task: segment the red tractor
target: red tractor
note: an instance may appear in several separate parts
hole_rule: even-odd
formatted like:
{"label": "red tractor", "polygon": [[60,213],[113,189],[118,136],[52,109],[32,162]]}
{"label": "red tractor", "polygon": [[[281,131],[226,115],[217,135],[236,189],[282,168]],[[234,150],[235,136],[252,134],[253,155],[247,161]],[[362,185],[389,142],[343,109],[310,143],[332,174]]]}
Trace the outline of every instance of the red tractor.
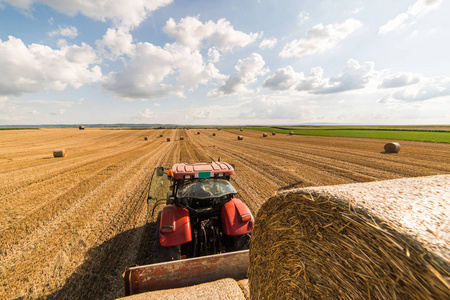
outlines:
{"label": "red tractor", "polygon": [[[246,205],[240,200],[235,197],[237,191],[230,182],[230,176],[234,174],[234,165],[223,162],[185,164],[184,163],[175,164],[171,169],[167,170],[167,176],[170,181],[170,187],[167,196],[166,205],[158,215],[156,226],[156,232],[153,255],[155,263],[243,250],[248,249],[254,221],[252,214]],[[155,173],[160,176],[164,176],[164,168]]]}

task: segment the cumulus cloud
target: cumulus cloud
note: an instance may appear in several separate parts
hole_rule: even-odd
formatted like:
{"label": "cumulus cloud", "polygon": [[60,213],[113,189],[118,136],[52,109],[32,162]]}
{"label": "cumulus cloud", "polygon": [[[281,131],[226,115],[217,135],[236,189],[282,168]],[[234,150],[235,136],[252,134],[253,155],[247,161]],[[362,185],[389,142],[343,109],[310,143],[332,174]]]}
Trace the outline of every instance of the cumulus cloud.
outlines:
{"label": "cumulus cloud", "polygon": [[122,27],[115,29],[109,28],[101,40],[96,41],[97,47],[101,54],[102,53],[104,57],[114,60],[123,55],[131,56],[135,50],[135,46],[133,43],[133,38],[131,34],[128,29],[124,27]]}
{"label": "cumulus cloud", "polygon": [[92,19],[104,21],[111,20],[118,26],[126,26],[131,28],[139,25],[151,12],[156,10],[161,7],[166,6],[173,2],[173,0],[141,0],[137,1],[121,0],[84,1],[76,0],[66,0],[62,1],[48,0],[2,0],[17,8],[29,10],[34,3],[38,3],[45,4],[62,13],[72,16],[80,13]]}
{"label": "cumulus cloud", "polygon": [[299,21],[299,24],[301,24],[307,21],[308,19],[309,21],[309,13],[308,13],[304,11],[300,12],[300,13],[298,17]]}
{"label": "cumulus cloud", "polygon": [[77,28],[73,26],[68,27],[64,27],[58,26],[60,28],[47,34],[52,37],[56,36],[60,36],[72,38],[75,38],[78,34]]}
{"label": "cumulus cloud", "polygon": [[351,18],[339,24],[330,24],[326,26],[319,24],[315,26],[306,32],[306,37],[303,39],[293,41],[285,45],[279,55],[282,57],[302,57],[308,55],[319,53],[322,53],[337,46],[339,42],[346,38],[355,31],[362,27],[362,23],[359,21]]}
{"label": "cumulus cloud", "polygon": [[84,43],[80,46],[75,45],[71,46],[65,46],[60,49],[53,49],[47,46],[37,44],[25,45],[22,40],[9,35],[9,40],[4,42],[0,40],[0,64],[3,70],[7,70],[7,72],[0,72],[0,95],[19,95],[23,93],[32,93],[48,89],[62,91],[69,85],[75,88],[78,88],[87,83],[99,82],[103,76],[100,67],[95,63],[98,63],[98,58],[94,50],[88,45]]}
{"label": "cumulus cloud", "polygon": [[266,96],[261,96],[245,104],[238,110],[245,110],[237,116],[238,119],[248,119],[269,120],[267,119],[276,120],[296,120],[297,123],[300,120],[304,120],[308,117],[311,117],[311,110],[305,105],[299,102],[298,99],[288,98],[290,99],[277,98]]}
{"label": "cumulus cloud", "polygon": [[388,21],[388,22],[380,27],[378,33],[383,35],[393,31],[397,31],[402,29],[410,25],[419,17],[430,12],[431,11],[436,9],[442,4],[443,0],[417,0],[414,4],[409,7],[407,11],[398,15],[393,19]]}
{"label": "cumulus cloud", "polygon": [[155,113],[148,108],[145,108],[144,111],[138,113],[138,118],[141,119],[155,119],[157,117]]}
{"label": "cumulus cloud", "polygon": [[401,87],[417,83],[420,81],[420,76],[416,74],[404,72],[397,72],[399,73],[392,74],[387,76],[383,78],[382,82],[379,87],[382,88],[390,88]]}
{"label": "cumulus cloud", "polygon": [[194,119],[211,119],[212,115],[212,111],[208,110],[198,110],[200,111],[195,111],[193,115]]}
{"label": "cumulus cloud", "polygon": [[383,103],[399,101],[402,102],[412,102],[425,101],[431,99],[450,95],[450,78],[441,77],[439,78],[425,78],[416,84],[410,85],[397,90],[384,96],[379,102]]}
{"label": "cumulus cloud", "polygon": [[294,89],[298,91],[304,91],[313,94],[329,94],[364,88],[373,76],[374,74],[374,62],[365,62],[362,66],[357,60],[349,59],[346,64],[342,73],[339,74],[335,77],[329,78],[324,78],[324,70],[320,67],[311,68],[309,75],[305,76],[302,72],[298,73],[290,66],[283,68],[277,70],[273,76],[267,78],[264,82],[263,87],[275,90],[283,90]]}
{"label": "cumulus cloud", "polygon": [[126,61],[123,70],[110,73],[103,87],[112,92],[116,96],[128,99],[153,99],[172,95],[183,96],[183,90],[191,90],[195,88],[200,84],[207,84],[210,80],[224,78],[212,63],[204,64],[202,55],[198,51],[194,51],[182,45],[176,43],[172,44],[166,44],[164,48],[148,43],[137,43],[135,50],[130,59]]}
{"label": "cumulus cloud", "polygon": [[264,81],[263,86],[264,88],[268,88],[274,90],[286,90],[291,88],[297,84],[300,78],[304,77],[303,73],[296,73],[292,67],[293,66],[288,66],[285,68],[281,68],[277,70],[273,76],[269,77]]}
{"label": "cumulus cloud", "polygon": [[262,41],[261,42],[259,46],[262,49],[268,48],[272,48],[276,45],[277,41],[276,37],[271,39],[265,39]]}
{"label": "cumulus cloud", "polygon": [[260,34],[254,33],[247,34],[243,32],[235,30],[228,20],[224,19],[220,19],[217,23],[210,21],[203,23],[196,17],[187,17],[180,20],[181,21],[177,24],[174,19],[170,18],[163,29],[166,34],[176,39],[177,42],[193,49],[198,49],[212,45],[213,45],[222,51],[228,51],[235,47],[244,47],[255,41]]}
{"label": "cumulus cloud", "polygon": [[220,52],[218,51],[216,47],[212,47],[208,49],[208,54],[207,52],[208,60],[211,62],[215,63],[219,61],[221,56]]}
{"label": "cumulus cloud", "polygon": [[240,59],[235,67],[237,72],[230,74],[225,83],[216,91],[212,94],[221,95],[225,95],[239,93],[247,93],[251,91],[247,89],[248,85],[257,81],[257,77],[266,74],[269,70],[266,68],[264,68],[265,63],[261,55],[252,52],[251,56],[241,60]]}

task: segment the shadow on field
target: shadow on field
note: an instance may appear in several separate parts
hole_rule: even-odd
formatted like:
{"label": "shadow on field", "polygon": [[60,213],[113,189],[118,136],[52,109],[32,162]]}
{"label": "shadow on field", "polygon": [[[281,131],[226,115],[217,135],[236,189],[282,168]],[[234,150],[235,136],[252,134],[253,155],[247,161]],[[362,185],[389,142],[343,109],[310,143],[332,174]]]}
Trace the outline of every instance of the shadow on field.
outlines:
{"label": "shadow on field", "polygon": [[[94,248],[88,250],[85,261],[68,279],[61,289],[42,299],[113,299],[125,296],[122,274],[124,272],[126,265],[143,265],[151,263],[152,259],[152,247],[156,223],[152,222],[141,227],[123,232],[113,238]],[[132,240],[136,235],[141,236],[141,240],[136,245],[132,245]],[[132,250],[138,248],[138,255],[136,259],[129,256]]]}

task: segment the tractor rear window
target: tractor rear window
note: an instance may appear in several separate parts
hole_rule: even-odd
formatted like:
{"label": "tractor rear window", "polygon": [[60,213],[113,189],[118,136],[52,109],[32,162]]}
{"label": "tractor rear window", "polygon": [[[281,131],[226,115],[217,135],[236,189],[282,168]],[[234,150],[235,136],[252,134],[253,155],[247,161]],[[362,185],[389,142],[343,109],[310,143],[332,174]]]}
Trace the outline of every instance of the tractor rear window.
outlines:
{"label": "tractor rear window", "polygon": [[231,184],[228,180],[222,179],[208,178],[210,179],[200,179],[193,181],[185,181],[182,187],[179,188],[177,194],[177,198],[213,198],[220,197],[224,196],[228,194],[236,194],[237,192],[235,188]]}

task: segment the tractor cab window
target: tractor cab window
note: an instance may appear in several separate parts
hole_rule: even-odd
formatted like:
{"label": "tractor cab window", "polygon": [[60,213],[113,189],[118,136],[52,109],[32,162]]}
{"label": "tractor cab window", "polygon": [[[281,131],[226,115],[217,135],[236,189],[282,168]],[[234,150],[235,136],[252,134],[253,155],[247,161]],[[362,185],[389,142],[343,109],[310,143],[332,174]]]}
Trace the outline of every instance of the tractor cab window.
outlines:
{"label": "tractor cab window", "polygon": [[229,181],[224,179],[209,178],[207,179],[200,179],[193,181],[185,181],[182,186],[178,189],[177,198],[197,198],[201,199],[208,198],[215,198],[224,196],[228,194],[236,194],[237,192],[235,188],[231,184]]}

